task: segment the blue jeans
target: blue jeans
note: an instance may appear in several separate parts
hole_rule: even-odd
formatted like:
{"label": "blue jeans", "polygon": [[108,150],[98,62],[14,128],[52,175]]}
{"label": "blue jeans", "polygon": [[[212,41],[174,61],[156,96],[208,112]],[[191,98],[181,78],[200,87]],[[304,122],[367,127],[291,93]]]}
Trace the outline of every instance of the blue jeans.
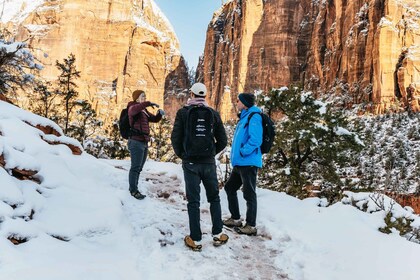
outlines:
{"label": "blue jeans", "polygon": [[132,192],[138,191],[138,184],[139,178],[147,157],[148,150],[148,146],[146,142],[141,142],[136,140],[128,139],[128,148],[130,152],[131,160],[131,167],[129,173],[129,191]]}
{"label": "blue jeans", "polygon": [[247,206],[246,219],[246,223],[251,226],[256,226],[257,206],[256,185],[256,181],[258,168],[254,166],[235,166],[232,171],[228,180],[224,188],[227,194],[228,202],[229,206],[229,210],[233,219],[240,219],[240,213],[238,201],[237,192],[242,185],[243,196],[246,201]]}
{"label": "blue jeans", "polygon": [[200,184],[202,181],[206,191],[207,200],[210,204],[210,211],[212,222],[212,234],[218,234],[222,232],[223,225],[221,215],[221,209],[218,185],[216,167],[214,163],[190,163],[184,162],[182,165],[183,167],[186,190],[186,194],[188,202],[187,206],[188,210],[190,233],[190,237],[195,241],[201,241],[202,237],[202,234],[200,226],[200,191],[201,189]]}

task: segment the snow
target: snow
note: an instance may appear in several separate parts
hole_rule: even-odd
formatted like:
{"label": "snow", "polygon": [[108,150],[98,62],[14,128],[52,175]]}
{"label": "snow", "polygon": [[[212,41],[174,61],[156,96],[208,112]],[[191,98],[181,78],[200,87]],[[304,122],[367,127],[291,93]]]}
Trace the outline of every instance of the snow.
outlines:
{"label": "snow", "polygon": [[[285,194],[257,188],[258,204],[257,223],[259,235],[255,237],[241,236],[226,230],[231,239],[227,244],[217,248],[212,246],[211,221],[203,187],[201,191],[201,223],[203,234],[203,252],[194,252],[185,247],[182,240],[189,232],[182,168],[179,164],[147,161],[140,178],[139,189],[148,196],[145,200],[137,201],[128,194],[128,171],[130,164],[127,160],[99,160],[85,153],[75,157],[65,145],[49,145],[40,139],[40,133],[26,122],[55,126],[47,120],[0,101],[0,153],[5,155],[13,150],[6,158],[6,170],[0,166],[0,279],[44,279],[99,279],[104,280],[127,279],[297,279],[314,280],[337,279],[393,279],[416,280],[419,273],[420,246],[401,237],[395,232],[388,235],[379,232],[378,228],[383,226],[385,213],[371,205],[371,211],[364,212],[350,205],[352,200],[364,201],[369,199],[369,193],[357,194],[348,192],[342,202],[326,207],[326,200],[315,198],[300,200]],[[37,177],[42,182],[20,181],[9,174],[9,160],[39,170]],[[404,208],[393,206],[397,214],[413,217],[419,225],[420,218]],[[228,217],[227,195],[221,190],[222,213]],[[29,239],[24,243],[15,246],[8,240],[10,236]],[[246,205],[239,192],[241,212],[245,213]]]}
{"label": "snow", "polygon": [[0,2],[0,21],[4,23],[11,21],[18,23],[22,22],[29,14],[43,4],[46,0],[4,0]]}

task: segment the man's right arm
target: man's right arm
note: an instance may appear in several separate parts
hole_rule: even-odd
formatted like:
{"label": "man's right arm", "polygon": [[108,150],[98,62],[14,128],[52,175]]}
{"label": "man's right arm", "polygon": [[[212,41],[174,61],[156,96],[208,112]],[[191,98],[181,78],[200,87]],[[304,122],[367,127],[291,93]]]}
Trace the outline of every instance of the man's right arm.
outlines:
{"label": "man's right arm", "polygon": [[182,159],[182,155],[184,154],[183,144],[184,130],[184,125],[182,115],[182,109],[181,109],[177,112],[173,128],[171,135],[171,140],[172,146],[177,156]]}

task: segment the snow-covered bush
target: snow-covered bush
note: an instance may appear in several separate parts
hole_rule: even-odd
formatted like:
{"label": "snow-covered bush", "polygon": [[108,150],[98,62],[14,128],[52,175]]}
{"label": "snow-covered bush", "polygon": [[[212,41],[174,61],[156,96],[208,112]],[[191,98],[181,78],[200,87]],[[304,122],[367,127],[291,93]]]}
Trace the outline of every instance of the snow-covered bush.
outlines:
{"label": "snow-covered bush", "polygon": [[361,189],[385,191],[390,191],[400,193],[415,193],[420,194],[420,183],[418,179],[420,175],[420,113],[399,113],[397,114],[388,114],[377,116],[366,116],[355,118],[353,122],[354,127],[358,127],[359,135],[363,138],[366,148],[362,150],[360,157],[353,160],[356,165],[357,170],[346,168],[338,171],[342,174],[351,174],[358,179],[354,185],[354,189]]}
{"label": "snow-covered bush", "polygon": [[129,153],[126,141],[120,136],[117,119],[112,124],[105,128],[101,136],[99,135],[92,137],[87,138],[83,143],[85,151],[94,156],[98,158],[115,159],[124,159],[128,157]]}
{"label": "snow-covered bush", "polygon": [[32,83],[34,79],[34,74],[30,71],[37,71],[43,68],[40,64],[36,63],[36,60],[25,42],[16,42],[5,38],[5,32],[0,30],[0,94],[6,95],[11,92],[14,92],[17,88],[21,88],[28,84]]}
{"label": "snow-covered bush", "polygon": [[258,96],[259,103],[269,115],[278,114],[283,115],[276,124],[276,135],[274,146],[265,159],[265,164],[260,177],[260,185],[274,190],[285,191],[299,197],[306,197],[306,187],[316,185],[319,181],[321,188],[327,189],[343,185],[336,168],[349,164],[349,158],[357,156],[357,152],[362,148],[363,144],[355,133],[347,129],[348,123],[341,110],[336,110],[329,104],[316,99],[311,92],[305,91],[298,87],[283,87]]}
{"label": "snow-covered bush", "polygon": [[382,214],[384,223],[378,229],[380,232],[388,234],[397,233],[402,236],[413,242],[420,243],[420,217],[414,214],[412,209],[409,207],[403,207],[396,202],[396,201],[382,193],[377,192],[371,193],[364,192],[356,193],[348,191],[344,191],[344,197],[341,202],[344,204],[352,205],[362,211],[369,213],[378,213]]}

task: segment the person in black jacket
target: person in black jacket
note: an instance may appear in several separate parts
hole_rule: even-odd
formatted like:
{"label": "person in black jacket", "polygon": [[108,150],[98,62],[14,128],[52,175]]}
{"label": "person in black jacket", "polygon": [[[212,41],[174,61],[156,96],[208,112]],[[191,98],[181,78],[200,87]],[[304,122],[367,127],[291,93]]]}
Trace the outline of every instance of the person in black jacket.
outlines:
{"label": "person in black jacket", "polygon": [[[215,160],[214,156],[225,148],[227,144],[227,136],[219,113],[209,107],[205,99],[206,93],[206,88],[204,84],[196,83],[190,88],[191,96],[186,105],[177,112],[171,137],[172,145],[176,155],[182,159],[182,165],[184,173],[184,179],[186,188],[187,204],[189,219],[190,234],[185,237],[185,244],[193,250],[200,251],[202,246],[201,244],[202,234],[200,227],[200,183],[203,183],[206,193],[207,199],[210,204],[210,211],[213,225],[212,229],[213,241],[215,246],[224,244],[228,241],[229,237],[223,233],[223,225],[221,215],[221,210],[217,176]],[[205,139],[206,133],[210,133],[212,146],[209,150],[201,143],[207,143],[210,141],[201,141],[200,136]],[[202,110],[196,114],[203,116],[192,121],[195,115],[191,112],[198,107]],[[194,135],[193,142],[187,142],[189,135]],[[205,117],[211,117],[214,119],[204,120]]]}

